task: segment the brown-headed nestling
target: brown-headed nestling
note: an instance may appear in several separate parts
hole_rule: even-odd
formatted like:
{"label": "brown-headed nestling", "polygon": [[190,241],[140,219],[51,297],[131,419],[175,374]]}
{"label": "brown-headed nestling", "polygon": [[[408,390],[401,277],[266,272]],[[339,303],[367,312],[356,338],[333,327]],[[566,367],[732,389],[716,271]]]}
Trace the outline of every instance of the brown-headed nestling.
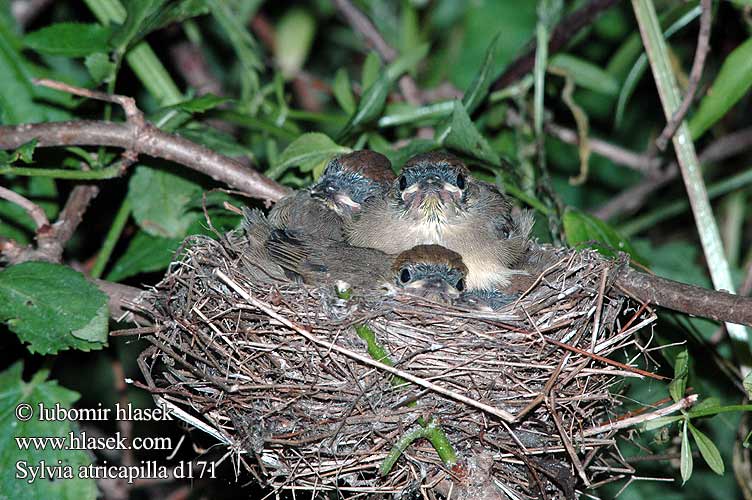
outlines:
{"label": "brown-headed nestling", "polygon": [[359,212],[346,222],[345,230],[348,241],[354,246],[372,248],[394,255],[417,245],[432,244],[441,245],[460,254],[469,271],[466,279],[467,289],[492,291],[502,289],[509,284],[510,278],[515,273],[512,269],[525,250],[533,219],[527,211],[513,215],[509,201],[492,185],[472,178],[463,162],[449,153],[433,152],[413,157],[405,166],[385,197],[372,197],[364,204]]}
{"label": "brown-headed nestling", "polygon": [[271,224],[277,228],[303,231],[310,238],[326,238],[343,239],[342,228],[343,221],[348,220],[361,209],[362,204],[370,197],[383,197],[395,178],[390,161],[384,155],[368,150],[360,150],[333,158],[328,164],[317,182],[308,189],[298,191],[279,200],[270,212],[268,217]]}
{"label": "brown-headed nestling", "polygon": [[395,177],[388,159],[379,153],[363,150],[336,157],[329,162],[320,178],[311,188],[291,194],[279,201],[266,218],[260,211],[245,209],[244,229],[249,246],[245,259],[251,273],[258,279],[277,281],[292,281],[313,284],[322,284],[338,280],[345,281],[354,287],[373,286],[374,278],[382,276],[388,271],[391,259],[381,252],[370,249],[353,247],[344,242],[343,222],[349,220],[369,198],[384,196]]}

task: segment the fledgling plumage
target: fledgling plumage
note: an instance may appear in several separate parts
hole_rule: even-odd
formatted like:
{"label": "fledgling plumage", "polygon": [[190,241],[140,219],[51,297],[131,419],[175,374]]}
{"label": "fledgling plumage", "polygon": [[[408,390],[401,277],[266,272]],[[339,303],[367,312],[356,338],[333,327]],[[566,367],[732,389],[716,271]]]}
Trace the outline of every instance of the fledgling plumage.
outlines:
{"label": "fledgling plumage", "polygon": [[310,235],[300,230],[277,228],[270,223],[261,211],[244,209],[244,217],[243,226],[247,243],[243,259],[247,272],[256,280],[271,282],[294,282],[317,286],[330,285],[342,280],[358,292],[377,290],[381,288],[384,276],[388,275],[393,258],[377,250],[352,246],[343,241],[326,237],[312,242]]}
{"label": "fledgling plumage", "polygon": [[277,228],[285,228],[305,231],[311,239],[326,238],[343,239],[342,230],[342,222],[349,219],[360,210],[363,203],[370,197],[383,197],[395,177],[391,164],[386,157],[373,151],[361,150],[336,157],[330,161],[317,183],[308,189],[298,191],[281,199],[270,212],[268,218],[270,223]]}
{"label": "fledgling plumage", "polygon": [[392,274],[391,283],[387,283],[388,288],[398,293],[402,292],[423,297],[437,302],[450,303],[459,298],[465,290],[465,282],[468,270],[459,254],[438,245],[418,245],[401,253],[395,258],[391,268]]}
{"label": "fledgling plumage", "polygon": [[376,197],[370,198],[345,226],[347,239],[352,245],[377,249],[386,253],[395,254],[417,245],[434,244],[443,246],[460,254],[468,269],[467,284],[469,289],[495,289],[506,286],[514,272],[511,268],[519,259],[525,249],[533,220],[527,211],[512,215],[510,202],[492,185],[472,178],[466,166],[455,156],[440,151],[416,156],[409,161],[384,198]]}

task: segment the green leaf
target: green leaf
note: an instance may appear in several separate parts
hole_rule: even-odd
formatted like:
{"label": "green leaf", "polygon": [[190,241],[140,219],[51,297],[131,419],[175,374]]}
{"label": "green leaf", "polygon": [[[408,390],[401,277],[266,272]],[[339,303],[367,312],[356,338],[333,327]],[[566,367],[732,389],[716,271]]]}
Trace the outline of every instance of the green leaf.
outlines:
{"label": "green leaf", "polygon": [[705,461],[714,472],[719,475],[723,475],[725,471],[725,468],[723,460],[718,449],[709,437],[697,429],[689,421],[688,424],[689,429],[698,446],[701,455]]}
{"label": "green leaf", "polygon": [[116,261],[106,278],[109,281],[121,281],[127,278],[141,273],[161,271],[167,267],[173,258],[174,253],[182,242],[181,238],[167,238],[151,235],[142,230],[135,234],[122,256]]}
{"label": "green leaf", "polygon": [[45,55],[72,57],[82,57],[99,52],[107,52],[109,48],[108,41],[111,35],[109,28],[97,23],[78,23],[64,22],[50,25],[28,34],[23,39],[25,46]]}
{"label": "green leaf", "polygon": [[107,54],[100,52],[99,52],[88,55],[85,59],[85,65],[95,83],[100,83],[111,77],[116,68],[116,64],[112,62]]}
{"label": "green leaf", "polygon": [[179,128],[176,132],[181,136],[227,156],[236,157],[248,156],[249,150],[241,144],[231,135],[211,127],[201,124],[194,124],[189,128]]}
{"label": "green leaf", "polygon": [[685,419],[682,433],[680,455],[680,471],[683,482],[683,485],[691,477],[693,469],[693,459],[687,429],[688,419]]}
{"label": "green leaf", "polygon": [[730,110],[748,91],[752,85],[752,36],[735,49],[726,57],[717,77],[705,97],[701,100],[699,109],[690,119],[689,126],[692,137],[695,140],[702,136],[706,130],[714,124]]}
{"label": "green leaf", "polygon": [[674,361],[674,378],[668,387],[670,395],[675,402],[677,402],[683,398],[685,393],[688,376],[688,351],[685,349],[678,353]]}
{"label": "green leaf", "polygon": [[[28,383],[22,379],[23,365],[19,361],[0,373],[0,432],[4,437],[0,442],[0,469],[8,471],[0,476],[0,490],[3,498],[52,499],[71,499],[94,500],[97,496],[97,487],[94,479],[81,478],[78,473],[80,467],[86,467],[92,463],[91,454],[82,450],[55,450],[51,445],[41,449],[29,446],[27,450],[19,446],[18,438],[39,437],[54,437],[67,438],[70,432],[77,431],[76,424],[67,419],[40,419],[37,410],[41,404],[46,408],[54,408],[56,404],[69,410],[80,395],[59,385],[56,381],[46,380],[48,375],[46,371],[37,372]],[[42,465],[70,467],[72,479],[33,479],[28,468]],[[29,420],[17,419],[15,409],[22,405],[29,405],[33,413]],[[27,476],[18,477],[17,463]]]}
{"label": "green leaf", "polygon": [[464,94],[462,103],[470,116],[484,100],[493,81],[494,77],[493,70],[494,70],[501,39],[501,33],[497,33],[489,45],[482,64],[474,79]]}
{"label": "green leaf", "polygon": [[302,135],[290,144],[281,154],[278,162],[274,170],[281,171],[293,166],[298,166],[302,172],[307,172],[312,170],[318,165],[327,161],[336,155],[350,152],[351,149],[337,144],[325,134],[315,132]]}
{"label": "green leaf", "polygon": [[286,11],[276,25],[275,42],[275,57],[282,72],[287,78],[295,76],[302,68],[308,56],[313,41],[316,28],[316,23],[314,18],[308,10],[300,7],[292,7]]}
{"label": "green leaf", "polygon": [[464,107],[460,101],[455,101],[454,109],[448,123],[438,127],[435,140],[446,147],[451,148],[470,156],[495,166],[501,166],[501,160],[499,156],[491,147],[484,137],[482,136],[473,123]]}
{"label": "green leaf", "polygon": [[19,160],[24,163],[29,164],[33,162],[33,154],[38,142],[36,138],[35,138],[11,152],[0,150],[0,167],[9,165]]}
{"label": "green leaf", "polygon": [[655,430],[675,422],[684,418],[683,416],[667,416],[665,417],[660,417],[647,421],[644,425],[644,430],[649,431]]}
{"label": "green leaf", "polygon": [[258,71],[264,68],[260,55],[260,51],[256,42],[249,31],[235,14],[230,4],[222,0],[206,0],[213,16],[222,28],[223,33],[227,36],[234,49],[242,68],[241,77],[243,85],[243,98],[250,99],[251,93],[256,91],[259,86]]}
{"label": "green leaf", "polygon": [[355,99],[352,93],[350,80],[346,68],[340,68],[336,73],[333,85],[333,93],[335,98],[342,109],[350,116],[356,109]]}
{"label": "green leaf", "polygon": [[108,301],[107,296],[81,274],[65,266],[41,262],[28,262],[6,268],[0,275],[0,320],[7,321],[10,329],[15,332],[22,341],[28,343],[28,348],[32,353],[53,354],[71,347],[85,351],[102,348],[106,344],[108,328],[106,309]]}
{"label": "green leaf", "polygon": [[184,0],[169,3],[164,0],[130,0],[125,3],[127,10],[127,16],[125,20],[115,32],[112,38],[112,44],[118,51],[123,51],[145,37],[150,33],[169,24],[175,23],[209,12],[205,0]]}
{"label": "green leaf", "polygon": [[624,238],[609,224],[599,219],[572,207],[567,207],[564,214],[563,222],[567,243],[574,248],[582,248],[588,246],[609,257],[615,257],[619,251],[627,252],[634,260],[644,264],[644,259],[637,253],[628,240]]}
{"label": "green leaf", "polygon": [[619,82],[614,77],[604,70],[586,60],[567,54],[557,54],[549,60],[549,69],[562,72],[571,77],[578,86],[609,96],[616,96],[619,91]]}
{"label": "green leaf", "polygon": [[202,113],[229,101],[229,98],[222,97],[209,93],[207,93],[195,98],[181,102],[171,107],[191,113]]}
{"label": "green leaf", "polygon": [[361,74],[361,85],[364,90],[372,86],[378,78],[381,72],[381,60],[379,56],[375,51],[371,51],[367,55],[362,67]]}
{"label": "green leaf", "polygon": [[133,215],[140,227],[153,236],[160,236],[168,238],[181,238],[185,236],[187,228],[195,218],[196,214],[188,213],[187,208],[193,198],[200,196],[202,188],[197,184],[181,176],[166,170],[139,165],[129,182],[128,197],[133,208]]}

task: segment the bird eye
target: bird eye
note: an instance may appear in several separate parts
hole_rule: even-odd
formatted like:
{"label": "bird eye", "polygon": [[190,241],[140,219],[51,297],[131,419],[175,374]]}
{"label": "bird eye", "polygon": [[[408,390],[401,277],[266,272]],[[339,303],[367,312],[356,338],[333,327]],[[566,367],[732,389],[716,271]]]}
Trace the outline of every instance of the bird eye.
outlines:
{"label": "bird eye", "polygon": [[456,284],[456,289],[460,292],[464,291],[466,287],[464,279],[460,279]]}
{"label": "bird eye", "polygon": [[408,283],[411,279],[411,275],[408,269],[404,269],[403,268],[400,274],[400,279],[401,283]]}
{"label": "bird eye", "polygon": [[399,189],[402,191],[406,189],[407,187],[407,180],[405,176],[403,174],[399,179]]}
{"label": "bird eye", "polygon": [[459,189],[463,190],[466,186],[465,177],[462,173],[458,173],[456,180],[456,185]]}

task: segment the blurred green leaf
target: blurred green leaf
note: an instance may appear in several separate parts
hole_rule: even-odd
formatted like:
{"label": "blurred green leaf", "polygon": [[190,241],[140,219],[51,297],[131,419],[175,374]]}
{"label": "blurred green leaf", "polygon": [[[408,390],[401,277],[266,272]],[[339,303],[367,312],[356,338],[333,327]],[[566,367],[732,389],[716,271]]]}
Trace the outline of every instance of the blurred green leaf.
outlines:
{"label": "blurred green leaf", "polygon": [[151,32],[173,23],[179,22],[209,12],[206,0],[181,0],[170,2],[163,0],[130,0],[125,3],[127,16],[125,20],[114,33],[112,39],[112,45],[118,50],[123,51],[145,37]]}
{"label": "blurred green leaf", "polygon": [[697,429],[688,421],[688,426],[691,433],[696,442],[701,455],[705,461],[714,472],[719,475],[723,475],[725,471],[724,463],[718,449],[709,437]]}
{"label": "blurred green leaf", "polygon": [[689,355],[687,350],[685,349],[679,352],[674,361],[674,378],[670,383],[668,389],[671,396],[674,401],[677,402],[684,398],[689,371],[688,368]]}
{"label": "blurred green leaf", "polygon": [[333,85],[333,93],[335,98],[342,109],[349,115],[355,112],[356,106],[355,99],[352,93],[350,80],[346,68],[340,68],[336,73]]}
{"label": "blurred green leaf", "polygon": [[185,127],[177,130],[178,134],[192,141],[207,147],[222,154],[233,157],[237,157],[248,156],[249,150],[241,144],[231,135],[203,124],[193,123],[190,128]]}
{"label": "blurred green leaf", "polygon": [[218,96],[208,93],[195,98],[181,102],[171,106],[171,108],[180,109],[190,113],[201,113],[216,108],[216,107],[229,101],[230,99]]}
{"label": "blurred green leaf", "polygon": [[586,60],[564,53],[553,56],[549,61],[549,68],[555,70],[560,71],[571,77],[578,86],[609,96],[616,96],[619,91],[619,82],[612,76],[604,70]]}
{"label": "blurred green leaf", "polygon": [[361,70],[361,87],[364,89],[371,87],[377,80],[381,71],[381,60],[379,55],[374,51],[370,51],[366,57]]}
{"label": "blurred green leaf", "polygon": [[[23,380],[23,363],[18,361],[0,373],[0,409],[0,432],[5,437],[0,444],[0,466],[3,470],[16,472],[0,474],[0,491],[5,499],[36,499],[93,500],[97,498],[98,492],[95,480],[83,478],[77,474],[79,467],[88,467],[92,462],[92,455],[84,450],[55,449],[51,446],[23,449],[16,445],[16,438],[25,438],[33,436],[44,436],[66,438],[78,428],[70,419],[43,419],[35,412],[40,405],[52,409],[57,404],[69,410],[79,398],[79,394],[60,386],[56,381],[47,380],[49,372],[45,370],[36,372],[28,382]],[[60,464],[73,470],[73,479],[43,479],[38,476],[34,481],[28,468],[41,464],[54,467]],[[13,409],[21,404],[29,405],[35,413],[29,420],[18,419]],[[28,476],[19,478],[18,463]]]}
{"label": "blurred green leaf", "polygon": [[683,483],[690,479],[693,469],[693,460],[687,428],[689,420],[685,418],[683,429],[681,436],[680,463],[680,471]]}
{"label": "blurred green leaf", "polygon": [[314,169],[318,165],[329,160],[334,156],[338,154],[349,153],[351,149],[337,144],[330,138],[326,135],[321,133],[310,133],[302,135],[288,146],[281,154],[277,165],[275,165],[275,170],[283,170],[296,165],[302,172],[308,172]]}
{"label": "blurred green leaf", "polygon": [[19,160],[24,163],[28,164],[33,162],[33,153],[38,142],[36,138],[22,145],[18,148],[10,152],[2,150],[0,150],[0,167],[9,165]]}
{"label": "blurred green leaf", "polygon": [[490,43],[486,52],[484,60],[477,74],[463,96],[462,103],[470,116],[483,101],[487,95],[494,78],[495,74],[493,73],[501,39],[501,33],[497,33]]}
{"label": "blurred green leaf", "polygon": [[25,46],[41,53],[55,56],[82,57],[99,52],[107,52],[109,48],[108,42],[112,34],[110,29],[99,24],[89,23],[91,24],[64,22],[50,25],[28,34],[23,39]]}
{"label": "blurred green leaf", "polygon": [[163,169],[152,168],[144,165],[139,165],[129,182],[128,197],[133,209],[133,216],[141,228],[151,235],[169,238],[181,238],[185,236],[187,228],[195,218],[195,214],[188,213],[187,207],[194,198],[200,196],[202,190],[199,185],[179,175]]}
{"label": "blurred green leaf", "polygon": [[7,322],[8,326],[28,348],[32,353],[51,354],[71,348],[87,351],[102,348],[107,341],[109,312],[107,296],[81,274],[66,266],[41,262],[27,262],[9,267],[0,272],[0,320]]}
{"label": "blurred green leaf", "polygon": [[229,39],[242,66],[241,78],[244,86],[243,91],[243,99],[250,99],[251,93],[255,93],[259,86],[258,71],[264,68],[260,58],[258,45],[250,32],[235,15],[230,4],[220,0],[206,0],[214,17],[221,26]]}
{"label": "blurred green leaf", "polygon": [[701,100],[698,111],[693,115],[689,121],[690,132],[695,140],[702,136],[704,132],[725,115],[748,91],[752,85],[752,36],[731,52],[726,58],[716,78],[708,92]]}
{"label": "blurred green leaf", "polygon": [[567,207],[563,217],[563,222],[567,243],[574,248],[582,248],[586,246],[593,248],[602,254],[611,257],[617,256],[617,252],[622,251],[627,253],[637,262],[645,263],[644,259],[637,253],[628,240],[620,236],[616,230],[607,223],[599,219],[572,207]]}
{"label": "blurred green leaf", "polygon": [[454,109],[448,123],[437,128],[437,132],[436,141],[448,147],[495,166],[501,166],[501,160],[497,153],[493,150],[486,140],[480,133],[473,123],[464,107],[460,101],[455,101]]}
{"label": "blurred green leaf", "polygon": [[644,426],[645,431],[650,431],[658,429],[665,426],[677,421],[681,420],[685,417],[679,416],[667,416],[665,417],[661,417],[650,420],[645,423]]}
{"label": "blurred green leaf", "polygon": [[85,57],[85,65],[94,82],[98,84],[102,82],[112,74],[116,67],[115,63],[112,62],[107,54],[102,52],[96,52]]}
{"label": "blurred green leaf", "polygon": [[302,68],[308,56],[313,40],[316,29],[316,21],[309,11],[301,7],[292,7],[286,11],[276,26],[274,50],[278,64],[283,74],[288,78],[295,76]]}
{"label": "blurred green leaf", "polygon": [[182,242],[181,238],[168,238],[151,235],[140,229],[130,241],[124,252],[113,265],[106,277],[108,281],[120,281],[144,272],[155,272],[166,268],[172,260],[174,253]]}

